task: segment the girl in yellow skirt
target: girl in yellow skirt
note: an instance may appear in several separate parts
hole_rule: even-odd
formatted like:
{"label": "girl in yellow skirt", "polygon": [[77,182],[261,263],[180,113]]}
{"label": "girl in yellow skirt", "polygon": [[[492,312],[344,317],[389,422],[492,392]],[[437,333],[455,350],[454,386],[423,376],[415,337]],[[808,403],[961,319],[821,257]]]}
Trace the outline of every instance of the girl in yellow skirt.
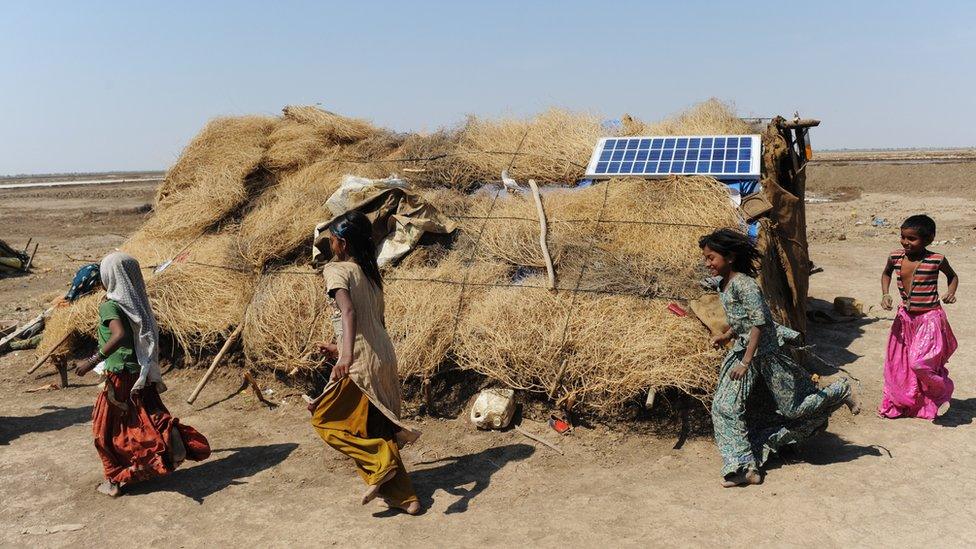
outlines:
{"label": "girl in yellow skirt", "polygon": [[329,225],[329,245],[333,258],[325,267],[323,273],[332,313],[332,321],[338,344],[322,344],[323,350],[339,355],[323,393],[308,406],[313,415],[311,423],[325,442],[354,461],[368,487],[362,498],[364,505],[381,495],[388,505],[414,515],[420,512],[420,505],[400,455],[400,448],[416,440],[420,433],[400,423],[401,399],[395,351],[385,327],[383,282],[376,260],[376,249],[371,239],[372,229],[370,221],[361,212],[351,211],[336,218]]}

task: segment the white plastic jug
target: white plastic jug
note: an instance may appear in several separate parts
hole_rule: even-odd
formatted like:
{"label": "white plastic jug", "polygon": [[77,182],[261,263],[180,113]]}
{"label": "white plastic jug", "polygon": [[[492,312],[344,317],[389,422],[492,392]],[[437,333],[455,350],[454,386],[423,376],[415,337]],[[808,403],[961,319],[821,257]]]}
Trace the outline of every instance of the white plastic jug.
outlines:
{"label": "white plastic jug", "polygon": [[481,391],[472,406],[470,414],[471,421],[478,429],[503,429],[508,426],[514,415],[515,409],[514,390],[491,388]]}

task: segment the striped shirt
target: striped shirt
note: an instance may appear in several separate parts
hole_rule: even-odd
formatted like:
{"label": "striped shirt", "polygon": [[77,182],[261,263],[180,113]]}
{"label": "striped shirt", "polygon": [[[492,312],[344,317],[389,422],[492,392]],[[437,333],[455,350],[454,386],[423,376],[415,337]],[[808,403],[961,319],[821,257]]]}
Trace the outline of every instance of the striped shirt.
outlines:
{"label": "striped shirt", "polygon": [[909,289],[904,287],[901,271],[902,264],[905,257],[905,250],[899,249],[891,253],[889,259],[897,276],[897,284],[903,303],[908,311],[921,311],[934,309],[940,307],[938,288],[939,269],[944,259],[944,255],[932,252],[928,252],[915,269]]}

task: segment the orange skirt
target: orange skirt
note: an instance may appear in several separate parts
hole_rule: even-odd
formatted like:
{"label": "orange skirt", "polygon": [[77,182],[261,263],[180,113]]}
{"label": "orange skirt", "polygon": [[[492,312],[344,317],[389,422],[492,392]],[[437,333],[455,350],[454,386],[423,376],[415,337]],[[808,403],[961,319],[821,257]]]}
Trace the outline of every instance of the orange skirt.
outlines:
{"label": "orange skirt", "polygon": [[105,387],[96,400],[92,414],[94,443],[102,463],[106,480],[123,485],[167,474],[173,471],[186,459],[197,461],[206,459],[210,454],[210,447],[206,438],[190,426],[180,424],[177,418],[172,417],[162,402],[154,385],[150,384],[141,391],[141,400],[138,406],[129,400],[131,387],[138,380],[138,374],[126,372],[106,374]]}

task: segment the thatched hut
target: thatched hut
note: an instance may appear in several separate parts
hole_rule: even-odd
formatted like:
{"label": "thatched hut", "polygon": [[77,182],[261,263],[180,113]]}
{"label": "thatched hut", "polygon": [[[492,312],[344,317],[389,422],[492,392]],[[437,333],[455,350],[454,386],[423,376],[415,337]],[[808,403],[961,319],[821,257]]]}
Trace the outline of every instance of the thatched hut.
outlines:
{"label": "thatched hut", "polygon": [[[578,188],[594,143],[608,131],[594,116],[552,110],[530,119],[491,121],[471,117],[462,125],[427,135],[402,135],[311,107],[288,107],[281,118],[248,117],[215,119],[190,143],[159,188],[152,217],[122,247],[149,267],[177,258],[164,272],[147,274],[147,286],[162,327],[181,347],[197,356],[211,353],[243,322],[243,354],[253,367],[293,373],[323,369],[313,350],[316,342],[331,336],[317,275],[309,260],[313,226],[331,216],[324,204],[345,175],[383,177],[395,173],[408,180],[417,194],[458,223],[453,235],[423,244],[386,273],[387,320],[397,347],[403,381],[428,388],[453,371],[476,372],[484,380],[539,394],[596,416],[613,417],[643,393],[673,388],[705,400],[710,396],[720,355],[709,347],[706,328],[696,318],[673,315],[666,306],[702,297],[698,236],[714,227],[741,225],[744,214],[732,205],[724,184],[705,176],[678,176],[660,180],[617,178]],[[763,129],[762,190],[772,208],[761,222],[762,282],[779,319],[802,330],[808,271],[803,206],[803,151],[789,122],[777,117]],[[672,119],[651,126],[626,116],[619,134],[747,134],[756,131],[714,99]],[[503,169],[522,183],[530,178],[542,184],[557,285],[550,290],[545,282],[536,208],[531,198],[505,194],[497,182]],[[96,323],[88,302],[56,312],[41,352],[58,342],[67,330],[90,335]]]}

